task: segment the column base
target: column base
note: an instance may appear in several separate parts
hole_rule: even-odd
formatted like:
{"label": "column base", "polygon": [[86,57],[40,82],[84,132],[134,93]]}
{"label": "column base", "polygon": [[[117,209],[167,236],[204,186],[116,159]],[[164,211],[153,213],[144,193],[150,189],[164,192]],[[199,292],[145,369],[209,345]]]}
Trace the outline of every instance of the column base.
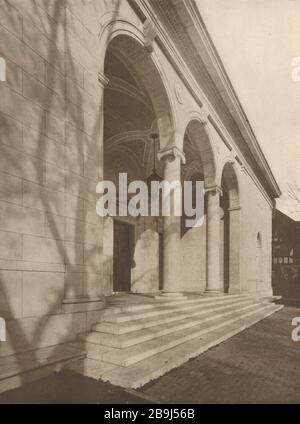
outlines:
{"label": "column base", "polygon": [[202,294],[202,295],[213,296],[223,296],[227,294],[220,290],[209,289],[206,289]]}
{"label": "column base", "polygon": [[62,312],[65,313],[83,312],[92,311],[97,311],[101,310],[105,308],[105,302],[104,298],[103,298],[102,298],[80,297],[82,298],[67,298],[62,301]]}
{"label": "column base", "polygon": [[179,292],[163,291],[162,291],[160,295],[162,296],[173,297],[179,297],[183,296],[183,294]]}
{"label": "column base", "polygon": [[187,298],[188,297],[179,292],[171,292],[163,291],[157,296],[155,296],[156,299],[160,299],[161,300],[164,298],[170,300],[182,300]]}

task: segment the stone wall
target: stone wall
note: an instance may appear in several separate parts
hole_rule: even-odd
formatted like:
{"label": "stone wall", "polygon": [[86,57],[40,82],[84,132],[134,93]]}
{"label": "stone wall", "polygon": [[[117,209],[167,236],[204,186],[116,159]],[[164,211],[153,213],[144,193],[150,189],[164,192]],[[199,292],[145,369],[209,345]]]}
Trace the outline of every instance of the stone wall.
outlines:
{"label": "stone wall", "polygon": [[78,333],[86,331],[99,316],[100,312],[87,309],[101,309],[100,303],[88,307],[82,306],[67,307],[61,302],[65,299],[92,297],[102,297],[102,223],[95,213],[95,186],[102,174],[101,113],[102,89],[98,82],[97,46],[97,35],[92,28],[81,22],[82,13],[86,20],[94,7],[81,2],[58,0],[0,0],[0,53],[7,61],[7,82],[0,83],[0,252],[0,315],[6,319],[9,341],[1,344],[0,354],[4,355],[17,350],[23,350],[74,340]]}

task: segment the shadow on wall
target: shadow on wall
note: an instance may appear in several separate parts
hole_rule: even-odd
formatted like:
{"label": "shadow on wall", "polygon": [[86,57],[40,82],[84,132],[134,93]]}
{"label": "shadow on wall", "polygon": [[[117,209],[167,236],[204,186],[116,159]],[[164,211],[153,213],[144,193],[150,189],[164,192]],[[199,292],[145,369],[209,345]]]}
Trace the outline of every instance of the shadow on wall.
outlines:
{"label": "shadow on wall", "polygon": [[[25,199],[29,208],[16,213],[13,207],[17,195],[18,186],[6,186],[5,197],[9,203],[5,203],[5,217],[3,229],[11,231],[6,221],[8,215],[11,222],[17,223],[17,227],[12,230],[20,233],[6,232],[6,249],[13,253],[12,258],[22,260],[22,252],[18,250],[17,237],[23,237],[21,226],[29,224],[33,214],[46,220],[45,226],[47,233],[44,237],[55,252],[53,263],[61,265],[66,280],[62,285],[58,284],[40,296],[45,311],[43,315],[29,317],[25,319],[12,319],[12,317],[21,318],[15,314],[15,296],[9,288],[15,283],[6,279],[8,271],[0,272],[1,284],[1,307],[0,314],[7,318],[7,334],[9,343],[14,351],[23,351],[32,350],[32,359],[38,363],[38,359],[34,350],[37,346],[51,346],[51,340],[47,340],[48,327],[54,325],[53,316],[59,313],[64,292],[63,286],[78,275],[78,264],[82,264],[82,248],[68,250],[70,242],[66,242],[62,234],[65,216],[61,204],[67,202],[67,197],[63,189],[70,179],[79,183],[72,189],[77,191],[73,198],[72,208],[74,223],[86,222],[87,209],[82,207],[82,197],[85,197],[83,179],[70,173],[81,167],[83,158],[95,158],[95,147],[92,143],[87,147],[83,144],[81,132],[74,129],[73,148],[75,145],[76,155],[69,155],[68,146],[64,146],[66,164],[71,161],[68,173],[64,171],[64,161],[57,165],[57,171],[61,173],[53,183],[52,190],[44,187],[48,177],[44,167],[48,166],[44,161],[42,166],[36,166],[38,158],[43,159],[52,157],[45,135],[45,125],[47,125],[48,112],[53,112],[56,117],[59,109],[64,115],[67,121],[57,120],[57,124],[65,124],[65,122],[77,122],[80,106],[85,100],[79,86],[72,84],[77,90],[72,90],[72,103],[66,108],[66,91],[62,97],[57,95],[54,88],[32,93],[43,107],[43,111],[39,108],[31,111],[34,126],[38,132],[23,126],[24,142],[31,142],[30,146],[13,145],[16,149],[3,146],[2,151],[5,167],[4,171],[13,169],[15,174],[22,178],[23,204]],[[51,30],[45,29],[48,38],[53,42],[52,47],[58,42],[61,33],[64,32],[64,44],[65,52],[64,63],[68,63],[68,76],[76,74],[76,64],[70,53],[72,42],[65,28],[65,1],[55,0],[52,5],[52,16],[57,25],[51,25]],[[60,344],[75,338],[77,332],[86,330],[82,314],[68,314],[65,329],[61,329],[58,320],[55,332]],[[47,87],[55,87],[61,77],[66,90],[66,80],[56,71],[61,69],[61,59],[56,48],[49,48],[46,60],[48,64]],[[95,243],[85,250],[84,263],[89,263],[91,274],[95,274],[100,280],[99,267],[97,260],[101,255],[101,247]],[[93,125],[91,140],[99,140],[99,132],[102,127],[100,112]],[[4,140],[5,134],[10,134],[11,129],[0,123],[2,143],[12,145],[11,140]],[[42,13],[39,22],[43,22],[44,12],[37,6],[36,2],[32,2],[33,13],[38,17]],[[86,226],[82,225],[80,238],[83,244],[89,235]],[[28,168],[35,171],[34,183],[27,181]],[[30,248],[31,253],[42,254],[33,242]],[[115,3],[115,17],[119,14],[120,0]],[[31,150],[30,157],[21,152],[24,147]],[[43,274],[38,273],[41,278],[39,290],[43,292]],[[24,112],[20,103],[20,121],[24,121]],[[30,300],[31,292],[25,293],[23,286],[23,294]],[[33,327],[32,334],[28,335],[28,325]],[[76,296],[77,287],[73,284],[71,288]],[[59,131],[59,128],[54,126],[52,131]],[[46,264],[40,264],[42,272]],[[63,180],[63,188],[58,184]],[[8,105],[7,114],[12,106]],[[38,38],[38,29],[34,36]],[[52,355],[56,355],[55,346]],[[98,110],[102,109],[100,104]]]}

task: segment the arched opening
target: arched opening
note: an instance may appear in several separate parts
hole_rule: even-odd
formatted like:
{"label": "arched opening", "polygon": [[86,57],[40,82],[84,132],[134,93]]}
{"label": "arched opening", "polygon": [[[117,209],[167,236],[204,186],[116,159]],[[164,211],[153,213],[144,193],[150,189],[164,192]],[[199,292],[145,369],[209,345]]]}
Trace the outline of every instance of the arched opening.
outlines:
{"label": "arched opening", "polygon": [[[183,151],[185,155],[186,163],[181,165],[181,181],[191,181],[193,189],[192,193],[193,207],[196,207],[195,200],[195,186],[196,181],[202,181],[205,187],[212,187],[215,183],[215,163],[212,145],[204,126],[199,120],[193,119],[188,124],[185,131],[183,146]],[[189,291],[204,291],[206,287],[206,208],[206,195],[204,201],[204,211],[203,224],[199,227],[186,227],[186,216],[182,215],[181,230],[181,243],[180,247],[182,254],[183,262],[180,268],[182,271],[181,279],[182,283],[182,290]]]}
{"label": "arched opening", "polygon": [[263,281],[263,266],[262,247],[262,236],[261,232],[258,232],[256,238],[256,249],[257,255],[256,253],[257,259],[256,257],[257,275],[257,290],[260,290],[260,287]]}
{"label": "arched opening", "polygon": [[260,232],[258,232],[257,235],[257,240],[256,238],[257,242],[257,248],[261,248],[262,246],[262,237]]}
{"label": "arched opening", "polygon": [[229,207],[229,197],[226,188],[222,184],[222,195],[220,199],[220,273],[221,287],[223,287],[224,293],[229,293],[230,277],[229,273],[230,265],[230,257],[229,253],[230,249],[230,230]]}
{"label": "arched opening", "polygon": [[221,182],[222,194],[220,201],[221,218],[220,229],[220,281],[225,293],[240,291],[239,263],[240,261],[240,212],[238,183],[237,178],[232,164],[227,162],[223,169]]}
{"label": "arched opening", "polygon": [[182,165],[182,170],[186,179],[190,178],[193,174],[197,173],[201,175],[206,187],[209,187],[215,184],[215,180],[216,170],[214,154],[210,139],[202,123],[198,119],[193,119],[188,124],[185,131],[183,149],[186,157],[186,161],[185,165]]}
{"label": "arched opening", "polygon": [[[127,187],[131,181],[140,181],[147,182],[147,178],[151,175],[154,164],[155,152],[168,142],[168,137],[172,132],[172,115],[166,91],[160,74],[150,55],[143,46],[135,39],[127,35],[117,35],[108,45],[105,59],[104,72],[109,81],[104,93],[104,152],[103,156],[104,170],[104,180],[114,181],[119,193],[119,173],[127,173]],[[125,291],[140,292],[157,292],[161,286],[162,236],[162,225],[159,217],[143,216],[119,216],[115,218],[106,218],[104,226],[104,279],[107,288],[106,293]],[[163,170],[160,164],[156,162],[156,172],[163,178]],[[159,135],[156,140],[151,137],[154,133]]]}

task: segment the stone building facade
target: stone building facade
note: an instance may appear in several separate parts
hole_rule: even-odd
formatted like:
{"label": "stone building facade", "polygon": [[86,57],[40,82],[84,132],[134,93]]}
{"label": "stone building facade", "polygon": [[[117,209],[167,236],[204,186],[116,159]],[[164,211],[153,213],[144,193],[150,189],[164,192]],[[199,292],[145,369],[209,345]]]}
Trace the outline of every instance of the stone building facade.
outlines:
{"label": "stone building facade", "polygon": [[[0,82],[0,316],[6,319],[8,342],[0,344],[0,356],[71,341],[98,321],[107,296],[119,289],[140,293],[164,291],[170,292],[247,293],[263,296],[272,294],[271,278],[272,216],[274,198],[280,195],[279,189],[204,25],[195,1],[159,0],[1,0],[0,23],[0,56],[6,60],[7,82]],[[152,218],[100,218],[96,213],[96,185],[102,178],[115,180],[120,172],[127,172],[130,179],[145,179],[151,174],[154,152],[151,136],[157,132],[158,172],[166,180],[203,179],[205,186],[205,223],[199,228],[183,229],[180,217]],[[117,279],[118,268],[126,278]]]}

